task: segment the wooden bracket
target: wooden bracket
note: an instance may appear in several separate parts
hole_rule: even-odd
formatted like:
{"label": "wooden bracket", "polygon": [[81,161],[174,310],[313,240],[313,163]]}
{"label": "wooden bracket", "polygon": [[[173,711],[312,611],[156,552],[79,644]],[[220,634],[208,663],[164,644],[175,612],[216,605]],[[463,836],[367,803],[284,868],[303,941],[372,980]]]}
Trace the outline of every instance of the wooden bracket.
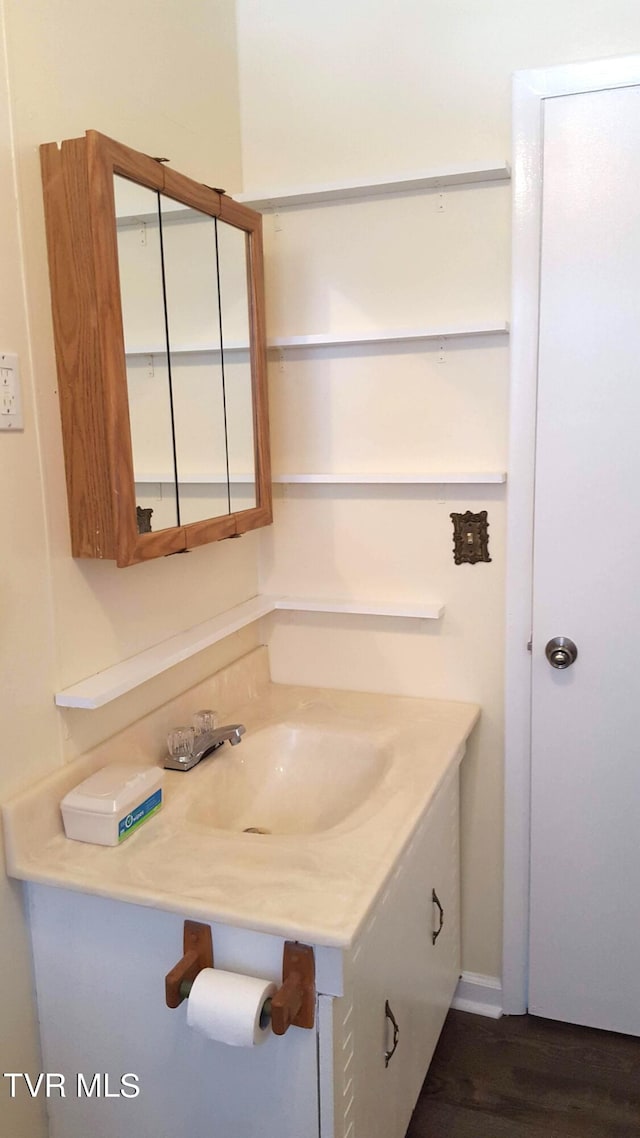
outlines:
{"label": "wooden bracket", "polygon": [[211,926],[185,919],[184,926],[184,955],[165,977],[166,1004],[170,1008],[177,1008],[188,995],[188,986],[185,991],[184,985],[192,984],[199,972],[206,968],[213,968],[213,951]]}
{"label": "wooden bracket", "polygon": [[277,1035],[283,1035],[291,1025],[310,1029],[314,1027],[315,1017],[315,961],[313,947],[296,942],[287,941],[284,946],[283,961],[283,984],[273,997],[271,1003],[272,1031]]}

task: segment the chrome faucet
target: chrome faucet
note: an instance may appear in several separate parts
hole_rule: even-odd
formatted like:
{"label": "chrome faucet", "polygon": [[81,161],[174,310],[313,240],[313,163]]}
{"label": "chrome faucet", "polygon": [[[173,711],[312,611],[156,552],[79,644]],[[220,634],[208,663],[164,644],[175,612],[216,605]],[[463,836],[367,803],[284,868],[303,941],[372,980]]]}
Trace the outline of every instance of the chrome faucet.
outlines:
{"label": "chrome faucet", "polygon": [[170,755],[166,757],[163,765],[165,769],[187,771],[191,769],[208,755],[222,746],[227,739],[232,746],[239,744],[246,729],[243,724],[233,724],[219,727],[201,734],[196,737],[194,746],[190,754],[177,757]]}

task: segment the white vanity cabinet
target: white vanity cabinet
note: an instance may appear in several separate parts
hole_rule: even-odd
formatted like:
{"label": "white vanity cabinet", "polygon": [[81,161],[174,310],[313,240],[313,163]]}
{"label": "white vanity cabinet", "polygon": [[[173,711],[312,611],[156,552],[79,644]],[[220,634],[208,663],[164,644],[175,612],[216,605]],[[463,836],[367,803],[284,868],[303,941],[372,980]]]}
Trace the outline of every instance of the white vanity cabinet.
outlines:
{"label": "white vanity cabinet", "polygon": [[[274,724],[302,734],[301,760],[288,770],[289,813],[276,818],[271,834],[243,832],[247,822],[236,816],[231,829],[220,828],[201,807],[230,791],[216,781],[223,757],[201,764],[188,774],[166,770],[163,810],[119,847],[99,847],[66,839],[59,804],[69,790],[105,764],[150,754],[160,711],[125,730],[2,806],[8,873],[27,882],[44,1071],[64,1075],[66,1095],[48,1097],[52,1138],[305,1138],[403,1138],[459,976],[458,770],[480,709],[472,704],[275,684],[269,680],[266,649],[260,648],[216,675],[189,694],[190,706],[223,706],[225,721],[246,723],[248,738],[240,749],[262,790],[264,777],[250,765],[266,737],[280,771],[282,754],[273,744]],[[185,918],[212,926],[214,967],[282,983],[284,942],[295,939],[314,948],[317,1015],[312,1029],[294,1027],[256,1047],[236,1048],[211,1040],[187,1027],[187,1003],[171,1010],[165,1004],[165,976],[183,956]],[[324,780],[351,809],[323,823],[306,807],[321,792],[316,777],[319,763]],[[181,722],[185,696],[161,709],[161,723]],[[138,1097],[119,1093],[124,1074],[138,1077]],[[252,811],[263,804],[254,784],[248,787]],[[80,1073],[93,1096],[77,1092]],[[311,748],[319,732],[323,753]]]}
{"label": "white vanity cabinet", "polygon": [[[315,1030],[294,1028],[256,1048],[234,1048],[210,1041],[186,1027],[186,1004],[171,1012],[164,1004],[164,975],[182,954],[182,920],[178,914],[36,884],[28,886],[43,1053],[43,1070],[65,1075],[65,1098],[55,1093],[47,1101],[53,1138],[183,1138],[403,1138],[457,981],[459,964],[458,777],[456,769],[435,796],[351,948],[315,945],[318,1010]],[[219,967],[280,980],[283,938],[213,923],[214,962]],[[134,1098],[119,1095],[123,1074],[137,1074],[140,1093]],[[100,1094],[77,1096],[79,1072],[88,1084],[100,1073]],[[387,1000],[399,1027],[397,1046],[385,1067],[385,1054],[393,1047],[393,1030],[385,1011]],[[439,910],[432,900],[434,888],[445,914],[441,933]]]}

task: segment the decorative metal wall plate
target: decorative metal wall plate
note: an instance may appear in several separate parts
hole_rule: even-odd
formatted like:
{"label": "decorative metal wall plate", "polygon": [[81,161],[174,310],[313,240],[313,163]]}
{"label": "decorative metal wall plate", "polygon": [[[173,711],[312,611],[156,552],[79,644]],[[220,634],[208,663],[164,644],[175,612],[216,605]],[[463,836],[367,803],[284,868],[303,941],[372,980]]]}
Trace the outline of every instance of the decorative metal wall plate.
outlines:
{"label": "decorative metal wall plate", "polygon": [[468,511],[463,514],[459,513],[450,513],[453,522],[454,532],[454,562],[458,565],[466,563],[473,564],[480,562],[492,562],[488,550],[488,531],[487,510],[476,513]]}

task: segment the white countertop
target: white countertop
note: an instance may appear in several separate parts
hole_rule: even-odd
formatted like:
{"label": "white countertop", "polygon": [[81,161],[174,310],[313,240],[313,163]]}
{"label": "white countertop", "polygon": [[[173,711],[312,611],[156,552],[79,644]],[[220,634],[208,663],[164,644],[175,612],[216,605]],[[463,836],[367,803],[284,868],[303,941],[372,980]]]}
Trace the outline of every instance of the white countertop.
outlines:
{"label": "white countertop", "polygon": [[[10,876],[179,913],[187,917],[226,923],[322,945],[345,947],[352,943],[382,887],[440,786],[452,775],[464,753],[466,741],[480,714],[477,705],[266,683],[255,699],[236,706],[224,721],[245,723],[249,739],[251,732],[301,714],[312,715],[316,724],[341,722],[393,755],[383,776],[362,807],[332,829],[317,833],[273,836],[209,829],[193,821],[193,806],[207,793],[207,771],[217,757],[209,756],[189,773],[164,771],[164,805],[158,814],[118,847],[102,847],[66,839],[58,806],[65,793],[105,761],[105,745],[101,749],[102,759],[83,757],[7,803],[3,808],[7,866]],[[134,754],[132,765],[140,765],[141,754]]]}

